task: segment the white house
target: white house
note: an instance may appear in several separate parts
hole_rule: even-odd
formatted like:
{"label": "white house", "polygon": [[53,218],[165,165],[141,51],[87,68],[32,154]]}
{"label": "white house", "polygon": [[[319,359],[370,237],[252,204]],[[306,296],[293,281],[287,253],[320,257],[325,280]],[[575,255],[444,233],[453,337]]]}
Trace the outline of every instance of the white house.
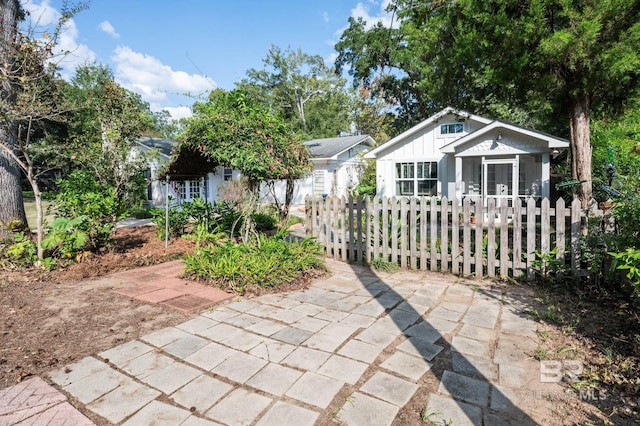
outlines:
{"label": "white house", "polygon": [[[309,149],[313,170],[308,176],[295,182],[293,204],[303,204],[305,196],[315,194],[326,194],[338,196],[347,196],[350,190],[358,184],[359,168],[363,161],[360,154],[376,144],[370,136],[361,135],[311,140],[304,143]],[[169,195],[179,202],[188,201],[198,197],[211,201],[220,200],[229,183],[239,179],[240,171],[231,168],[219,166],[204,176],[199,176],[195,171],[203,169],[194,165],[193,175],[169,176]],[[164,190],[166,182],[158,180],[158,174],[164,164],[168,162],[178,142],[174,140],[155,138],[141,138],[135,148],[142,152],[158,151],[157,159],[151,161],[145,173],[148,179],[147,196],[148,204],[156,206],[164,205],[166,195]],[[277,182],[273,191],[280,201],[284,200],[285,182]],[[264,202],[272,202],[275,195],[263,187],[261,193]],[[199,160],[194,158],[194,162]]]}
{"label": "white house", "polygon": [[[308,176],[295,182],[295,186],[292,204],[304,204],[304,200],[307,195],[321,195],[326,194],[330,196],[347,197],[352,189],[358,185],[361,168],[365,165],[361,155],[375,145],[375,141],[368,135],[359,135],[330,138],[316,139],[307,141],[303,144],[308,147],[313,170]],[[276,195],[280,201],[284,200],[286,184],[282,181],[276,183],[275,190]],[[266,201],[273,202],[274,195],[263,189],[262,193]]]}
{"label": "white house", "polygon": [[570,146],[567,140],[544,133],[497,120],[493,120],[448,107],[366,154],[365,158],[375,159],[377,168],[377,192],[379,196],[445,196],[460,199],[470,196],[473,201],[482,201],[485,205],[488,198],[496,198],[496,205],[507,202],[510,206],[517,197],[550,197],[550,159]]}

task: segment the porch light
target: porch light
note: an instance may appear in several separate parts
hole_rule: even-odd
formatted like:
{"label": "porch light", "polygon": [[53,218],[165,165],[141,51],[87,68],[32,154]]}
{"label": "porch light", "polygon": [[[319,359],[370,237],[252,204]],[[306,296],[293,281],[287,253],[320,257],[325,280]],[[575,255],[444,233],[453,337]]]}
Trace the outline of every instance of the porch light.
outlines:
{"label": "porch light", "polygon": [[559,154],[561,152],[556,148],[554,148],[551,152],[552,155],[555,156]]}

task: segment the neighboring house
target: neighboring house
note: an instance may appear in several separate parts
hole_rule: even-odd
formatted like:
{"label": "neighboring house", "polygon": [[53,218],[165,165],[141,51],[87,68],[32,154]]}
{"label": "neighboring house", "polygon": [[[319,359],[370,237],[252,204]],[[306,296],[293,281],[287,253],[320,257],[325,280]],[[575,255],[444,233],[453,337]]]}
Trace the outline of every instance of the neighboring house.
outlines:
{"label": "neighboring house", "polygon": [[460,199],[467,197],[485,203],[490,198],[494,198],[497,206],[505,202],[510,206],[517,197],[550,197],[550,161],[559,151],[570,147],[567,140],[544,133],[497,120],[492,120],[449,107],[366,154],[365,158],[375,159],[377,168],[377,192],[379,196],[444,196]]}
{"label": "neighboring house", "polygon": [[[230,168],[222,167],[217,167],[215,172],[202,177],[196,174],[192,175],[170,176],[169,185],[169,195],[179,203],[185,201],[190,201],[197,197],[214,201],[219,199],[219,190],[224,187],[223,183],[239,179],[239,172]],[[165,186],[166,182],[158,179],[159,172],[169,160],[178,142],[174,140],[157,138],[140,138],[135,149],[147,154],[153,150],[159,154],[150,162],[145,174],[148,182],[147,191],[147,201],[150,206],[163,206],[166,198]]]}
{"label": "neighboring house", "polygon": [[[342,197],[347,197],[352,189],[358,184],[364,162],[361,155],[375,145],[375,141],[369,135],[359,135],[309,140],[303,143],[308,147],[313,170],[305,178],[296,180],[292,204],[304,204],[304,200],[307,195],[324,195]],[[284,201],[285,187],[285,182],[281,181],[276,183],[275,190],[276,195],[280,201]],[[274,196],[263,189],[262,193],[267,201],[273,201]]]}
{"label": "neighboring house", "polygon": [[[361,167],[363,161],[360,153],[366,151],[375,144],[370,136],[362,135],[310,140],[304,143],[309,149],[313,170],[308,176],[295,182],[293,204],[303,204],[305,196],[315,194],[320,195],[325,194],[333,196],[348,196],[350,190],[357,185]],[[240,178],[239,170],[218,166],[213,173],[208,173],[202,178],[195,171],[202,168],[194,165],[194,175],[170,175],[169,195],[179,202],[186,201],[199,197],[212,201],[219,200],[225,189],[225,184]],[[135,148],[142,152],[158,151],[158,155],[150,164],[145,173],[149,183],[147,190],[147,198],[150,205],[160,206],[165,204],[165,182],[158,180],[159,171],[169,160],[173,151],[177,145],[177,141],[157,138],[141,138]],[[285,181],[278,181],[274,187],[276,195],[280,201],[284,201]],[[273,195],[266,188],[262,188],[263,201],[274,202]]]}

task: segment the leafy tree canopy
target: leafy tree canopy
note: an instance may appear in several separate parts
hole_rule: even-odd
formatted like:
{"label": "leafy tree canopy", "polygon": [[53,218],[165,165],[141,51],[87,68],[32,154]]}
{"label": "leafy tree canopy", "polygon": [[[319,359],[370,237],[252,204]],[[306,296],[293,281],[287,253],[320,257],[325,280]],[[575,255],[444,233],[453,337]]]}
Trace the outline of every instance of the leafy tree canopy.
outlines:
{"label": "leafy tree canopy", "polygon": [[205,158],[213,164],[226,166],[238,169],[248,180],[250,190],[256,190],[261,182],[265,180],[294,179],[301,178],[309,168],[308,151],[296,138],[290,126],[281,115],[275,113],[264,104],[240,89],[229,91],[219,89],[212,92],[206,102],[197,102],[193,108],[194,116],[187,120],[185,138],[178,146],[177,161],[182,157],[187,159],[194,154]]}
{"label": "leafy tree canopy", "polygon": [[333,69],[327,66],[321,56],[307,54],[300,50],[283,50],[276,46],[272,46],[264,60],[264,68],[260,70],[250,69],[247,73],[247,77],[236,85],[251,96],[266,103],[275,111],[279,112],[295,131],[301,133],[307,138],[333,137],[350,130],[349,113],[349,98],[344,89],[346,81],[334,73]]}
{"label": "leafy tree canopy", "polygon": [[584,207],[591,196],[591,167],[590,116],[593,111],[613,111],[627,100],[639,83],[640,71],[640,8],[636,0],[484,0],[430,1],[398,0],[389,4],[397,23],[390,29],[379,24],[369,28],[362,19],[352,19],[336,47],[339,53],[336,63],[339,71],[348,66],[355,84],[370,84],[377,76],[386,96],[397,99],[399,112],[409,126],[447,105],[454,106],[570,136],[573,178],[584,181],[578,192]]}

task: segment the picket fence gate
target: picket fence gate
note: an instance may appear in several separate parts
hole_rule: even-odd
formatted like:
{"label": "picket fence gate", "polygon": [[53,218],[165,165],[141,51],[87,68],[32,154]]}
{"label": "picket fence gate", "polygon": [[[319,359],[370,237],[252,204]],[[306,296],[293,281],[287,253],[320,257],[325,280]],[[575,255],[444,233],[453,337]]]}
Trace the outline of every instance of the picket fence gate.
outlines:
{"label": "picket fence gate", "polygon": [[574,200],[568,208],[563,199],[558,199],[553,208],[548,198],[540,200],[538,206],[535,198],[513,204],[497,206],[494,199],[489,199],[486,207],[467,198],[462,200],[433,197],[364,198],[306,197],[306,235],[315,237],[324,248],[325,256],[345,261],[371,264],[376,258],[396,263],[402,268],[448,272],[465,276],[533,278],[536,258],[548,260],[552,257],[558,266],[568,266],[577,271],[580,266],[579,246],[582,212],[579,200]]}

